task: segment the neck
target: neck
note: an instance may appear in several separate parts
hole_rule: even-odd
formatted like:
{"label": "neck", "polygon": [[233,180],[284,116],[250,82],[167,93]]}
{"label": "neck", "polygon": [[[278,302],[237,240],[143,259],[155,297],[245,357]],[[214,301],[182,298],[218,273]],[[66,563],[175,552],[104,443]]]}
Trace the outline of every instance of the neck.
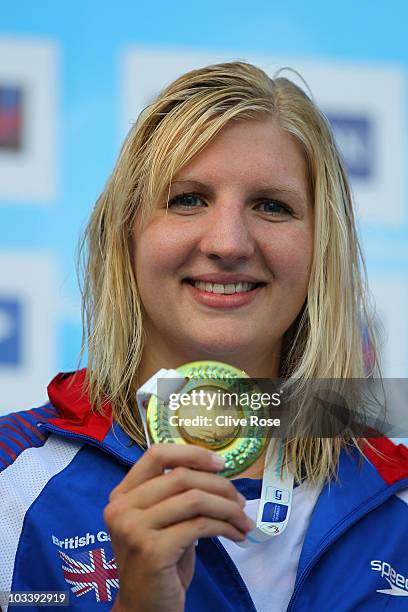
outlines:
{"label": "neck", "polygon": [[231,480],[244,478],[261,479],[263,478],[263,474],[266,448],[261,455],[249,468],[244,471],[240,473],[235,475],[231,479]]}

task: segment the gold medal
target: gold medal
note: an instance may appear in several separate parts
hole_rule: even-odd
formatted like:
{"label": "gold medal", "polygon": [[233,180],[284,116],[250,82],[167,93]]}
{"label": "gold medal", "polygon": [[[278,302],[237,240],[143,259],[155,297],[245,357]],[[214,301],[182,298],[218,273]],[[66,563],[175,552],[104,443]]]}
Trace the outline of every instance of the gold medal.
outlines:
{"label": "gold medal", "polygon": [[[198,361],[182,365],[176,369],[185,380],[185,384],[179,389],[177,394],[171,394],[167,401],[160,399],[161,393],[151,395],[147,408],[147,425],[152,441],[156,443],[194,444],[216,451],[225,459],[225,467],[221,474],[229,477],[245,470],[259,457],[265,446],[266,440],[264,428],[258,425],[253,417],[253,411],[251,407],[251,395],[260,391],[245,372],[227,364],[213,361]],[[158,379],[158,388],[160,391],[160,379]]]}

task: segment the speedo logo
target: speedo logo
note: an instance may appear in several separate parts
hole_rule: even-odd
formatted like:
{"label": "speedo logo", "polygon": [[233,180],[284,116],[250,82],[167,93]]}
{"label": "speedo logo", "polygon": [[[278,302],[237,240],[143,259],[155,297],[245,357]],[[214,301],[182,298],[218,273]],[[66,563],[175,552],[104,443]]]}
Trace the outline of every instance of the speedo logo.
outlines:
{"label": "speedo logo", "polygon": [[386,589],[377,589],[377,593],[381,593],[396,596],[408,596],[408,578],[397,572],[388,562],[377,560],[371,560],[371,570],[380,572],[382,578],[384,578],[388,583],[390,588]]}

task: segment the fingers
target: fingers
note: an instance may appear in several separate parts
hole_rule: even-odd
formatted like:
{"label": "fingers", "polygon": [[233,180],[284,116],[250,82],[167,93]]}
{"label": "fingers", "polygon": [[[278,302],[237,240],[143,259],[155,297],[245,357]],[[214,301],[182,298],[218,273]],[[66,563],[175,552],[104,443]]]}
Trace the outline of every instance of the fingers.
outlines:
{"label": "fingers", "polygon": [[[161,512],[154,513],[141,511],[132,509],[122,512],[119,505],[113,504],[105,510],[104,517],[112,537],[112,544],[119,550],[125,545],[125,551],[138,555],[146,566],[159,570],[178,560],[185,548],[201,538],[223,536],[234,541],[244,541],[247,532],[253,528],[253,523],[246,517],[246,524],[239,519],[235,521],[236,510],[228,508],[223,508],[221,514],[227,516],[228,520],[206,516],[196,516],[188,520],[176,523],[164,528],[157,529],[152,526],[170,522]],[[194,512],[190,504],[190,510],[185,512],[185,517]],[[159,508],[164,504],[160,504],[152,510]],[[235,502],[227,502],[233,505]],[[214,512],[210,508],[210,514]]]}
{"label": "fingers", "polygon": [[192,489],[181,494],[172,497],[149,509],[149,512],[144,514],[144,520],[147,528],[158,530],[191,519],[198,517],[212,518],[220,521],[224,521],[231,525],[243,533],[252,529],[252,523],[237,502],[197,489]]}
{"label": "fingers", "polygon": [[176,546],[184,548],[194,542],[201,538],[205,538],[222,536],[230,539],[234,541],[243,541],[246,536],[243,532],[236,528],[235,526],[224,521],[201,516],[193,519],[173,526],[163,530],[161,534],[163,538],[162,543],[170,549],[172,549]]}
{"label": "fingers", "polygon": [[216,474],[212,474],[207,472],[202,472],[179,466],[174,469],[170,472],[143,483],[135,490],[130,491],[127,495],[131,505],[140,509],[146,509],[171,497],[192,489],[199,489],[229,499],[238,503],[241,507],[245,505],[246,501],[244,497],[238,492],[229,480]]}
{"label": "fingers", "polygon": [[[229,480],[216,474],[224,466],[218,455],[206,449],[191,445],[170,445],[162,444],[152,446],[132,468],[127,475],[111,494],[109,503],[105,509],[104,516],[115,546],[127,558],[126,550],[136,558],[147,559],[147,566],[155,567],[163,563],[177,563],[185,551],[186,547],[203,537],[223,536],[235,541],[243,541],[246,533],[253,528],[253,522],[242,512],[246,501]],[[156,542],[161,542],[155,553]]]}
{"label": "fingers", "polygon": [[153,444],[144,454],[141,458],[131,469],[126,476],[116,488],[111,493],[112,500],[116,495],[126,493],[138,486],[142,483],[163,473],[165,469],[183,466],[199,470],[211,472],[216,472],[222,469],[224,465],[222,458],[215,453],[206,449],[193,445]]}
{"label": "fingers", "polygon": [[[189,546],[201,538],[224,536],[234,541],[243,541],[249,529],[241,530],[234,524],[221,519],[204,516],[198,516],[159,530],[149,529],[143,521],[142,512],[132,510],[123,515],[113,515],[105,518],[111,532],[113,545],[120,549],[121,543],[126,542],[126,549],[131,555],[136,554],[142,561],[142,566],[159,571],[176,562]],[[127,552],[125,558],[130,558]]]}

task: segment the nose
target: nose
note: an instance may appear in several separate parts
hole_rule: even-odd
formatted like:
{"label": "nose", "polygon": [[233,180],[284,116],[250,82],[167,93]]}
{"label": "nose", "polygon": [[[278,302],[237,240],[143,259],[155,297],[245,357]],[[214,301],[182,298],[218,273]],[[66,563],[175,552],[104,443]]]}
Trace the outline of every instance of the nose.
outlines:
{"label": "nose", "polygon": [[237,204],[215,206],[206,220],[207,222],[202,237],[200,245],[202,253],[206,255],[210,259],[222,261],[228,263],[248,259],[255,252],[255,242],[250,230],[249,223],[245,210],[236,205]]}

